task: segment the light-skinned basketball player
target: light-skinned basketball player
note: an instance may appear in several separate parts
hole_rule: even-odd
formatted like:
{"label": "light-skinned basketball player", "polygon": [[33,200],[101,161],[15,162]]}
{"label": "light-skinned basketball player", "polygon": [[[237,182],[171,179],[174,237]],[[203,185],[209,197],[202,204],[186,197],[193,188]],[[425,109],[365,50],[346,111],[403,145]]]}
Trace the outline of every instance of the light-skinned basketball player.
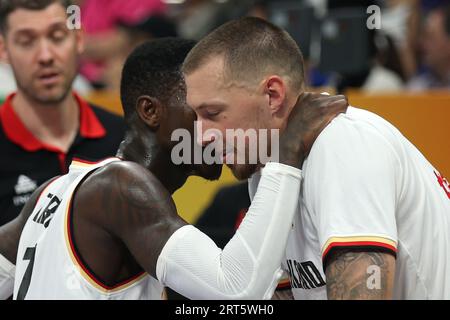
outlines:
{"label": "light-skinned basketball player", "polygon": [[[349,107],[347,112],[336,117],[320,134],[302,168],[303,181],[301,191],[290,191],[291,196],[298,199],[298,207],[283,261],[284,269],[289,273],[294,297],[300,299],[450,299],[450,184],[401,133],[384,119],[365,110]],[[282,132],[299,96],[305,91],[304,66],[300,50],[288,33],[266,21],[256,18],[245,18],[224,24],[200,41],[189,54],[183,66],[187,87],[187,102],[195,111],[203,130],[217,130],[224,133],[226,129],[278,128]],[[256,165],[247,164],[229,165],[236,177],[249,180],[250,196],[253,200],[260,176]],[[246,148],[224,148],[224,156],[228,158],[248,152]],[[203,144],[208,146],[208,137],[204,137]]]}

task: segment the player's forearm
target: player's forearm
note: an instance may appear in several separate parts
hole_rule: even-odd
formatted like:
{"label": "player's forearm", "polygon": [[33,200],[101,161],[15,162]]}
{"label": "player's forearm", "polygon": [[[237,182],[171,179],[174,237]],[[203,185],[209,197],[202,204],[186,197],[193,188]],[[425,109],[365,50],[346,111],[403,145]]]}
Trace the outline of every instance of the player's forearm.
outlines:
{"label": "player's forearm", "polygon": [[23,228],[24,228],[29,216],[32,212],[39,196],[50,182],[54,180],[50,178],[50,180],[41,185],[39,188],[34,191],[32,195],[28,201],[22,209],[20,214],[16,218],[10,222],[0,227],[0,254],[4,256],[7,260],[14,264],[16,263],[16,261],[19,243]]}
{"label": "player's forearm", "polygon": [[10,261],[0,254],[0,300],[5,300],[13,295],[14,281],[15,267]]}
{"label": "player's forearm", "polygon": [[13,295],[14,280],[15,272],[15,265],[18,247],[21,231],[23,227],[23,222],[20,216],[18,218],[0,228],[0,300],[3,300],[7,299]]}
{"label": "player's forearm", "polygon": [[15,271],[15,267],[19,243],[22,231],[30,214],[31,214],[39,196],[47,186],[53,179],[51,179],[34,191],[31,197],[22,210],[20,214],[17,218],[0,228],[0,300],[7,299],[12,296],[14,283]]}
{"label": "player's forearm", "polygon": [[157,274],[160,281],[187,297],[193,299],[271,299],[281,274],[280,267],[293,217],[297,207],[301,176],[300,170],[278,164],[269,164],[264,168],[258,189],[248,213],[234,236],[222,251],[216,246],[212,240],[191,226],[182,228],[169,239],[158,260]]}
{"label": "player's forearm", "polygon": [[13,221],[1,227],[0,228],[0,254],[4,256],[8,261],[15,263],[20,236],[22,228],[22,224],[19,217]]}
{"label": "player's forearm", "polygon": [[379,252],[340,251],[333,255],[330,259],[326,269],[327,294],[329,300],[373,300],[392,299],[395,268],[395,258],[390,254]]}

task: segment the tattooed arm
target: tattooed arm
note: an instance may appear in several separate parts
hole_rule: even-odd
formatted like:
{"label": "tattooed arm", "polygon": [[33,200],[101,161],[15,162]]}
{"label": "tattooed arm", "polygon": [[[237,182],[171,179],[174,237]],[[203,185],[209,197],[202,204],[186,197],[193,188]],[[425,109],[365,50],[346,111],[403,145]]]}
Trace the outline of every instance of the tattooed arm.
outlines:
{"label": "tattooed arm", "polygon": [[329,258],[327,262],[326,269],[327,291],[328,299],[333,300],[377,300],[392,299],[395,270],[395,259],[393,255],[381,252],[367,252],[355,250],[337,249]]}

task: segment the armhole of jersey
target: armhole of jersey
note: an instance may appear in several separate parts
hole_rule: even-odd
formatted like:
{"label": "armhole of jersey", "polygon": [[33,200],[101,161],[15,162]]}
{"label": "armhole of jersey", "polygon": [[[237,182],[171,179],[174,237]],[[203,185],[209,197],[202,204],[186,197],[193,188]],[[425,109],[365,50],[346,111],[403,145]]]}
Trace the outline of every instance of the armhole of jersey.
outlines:
{"label": "armhole of jersey", "polygon": [[361,252],[382,252],[387,253],[393,255],[396,259],[397,255],[397,246],[396,242],[390,239],[385,238],[381,237],[333,237],[328,240],[324,246],[322,256],[323,270],[325,270],[330,258],[335,251],[344,249],[353,250]]}
{"label": "armhole of jersey", "polygon": [[90,268],[84,260],[78,250],[73,237],[73,203],[75,195],[78,189],[85,180],[99,168],[98,168],[88,173],[79,183],[71,194],[66,214],[66,221],[65,223],[67,248],[74,264],[80,268],[78,269],[85,280],[98,290],[104,293],[110,293],[119,291],[127,288],[139,281],[146,276],[146,272],[143,271],[117,284],[110,286],[104,283]]}

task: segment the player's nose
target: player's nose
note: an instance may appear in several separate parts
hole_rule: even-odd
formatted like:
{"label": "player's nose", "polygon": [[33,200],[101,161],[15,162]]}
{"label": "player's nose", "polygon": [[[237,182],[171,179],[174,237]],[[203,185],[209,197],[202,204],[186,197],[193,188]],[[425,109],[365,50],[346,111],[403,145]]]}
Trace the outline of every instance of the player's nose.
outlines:
{"label": "player's nose", "polygon": [[40,64],[47,65],[51,64],[54,58],[54,57],[52,49],[50,45],[47,41],[41,41],[38,51],[38,60]]}
{"label": "player's nose", "polygon": [[216,138],[216,136],[213,131],[209,126],[208,128],[207,122],[203,121],[196,121],[196,140],[197,144],[203,147],[204,147],[213,142]]}

